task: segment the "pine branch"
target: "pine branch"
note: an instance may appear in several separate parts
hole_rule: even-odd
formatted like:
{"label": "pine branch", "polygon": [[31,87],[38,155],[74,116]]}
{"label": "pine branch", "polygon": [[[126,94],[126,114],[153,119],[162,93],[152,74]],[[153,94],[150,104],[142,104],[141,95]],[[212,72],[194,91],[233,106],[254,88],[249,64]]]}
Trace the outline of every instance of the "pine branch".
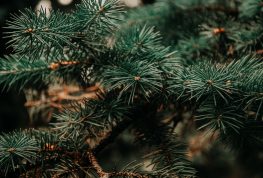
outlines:
{"label": "pine branch", "polygon": [[[34,164],[36,160],[37,157],[36,152],[40,150],[37,146],[37,142],[35,140],[28,138],[25,134],[17,132],[14,132],[10,134],[2,134],[0,137],[0,166],[5,175],[8,173],[10,168],[14,171],[18,168],[19,169],[23,168],[23,164],[27,164],[27,162]],[[18,166],[18,165],[20,161],[21,166]]]}
{"label": "pine branch", "polygon": [[54,130],[57,130],[61,138],[67,138],[75,134],[76,132],[84,130],[87,136],[95,135],[96,137],[100,130],[105,130],[105,128],[111,128],[115,123],[119,124],[120,121],[125,120],[129,118],[129,110],[132,108],[121,100],[116,100],[111,93],[105,95],[101,93],[97,95],[99,96],[96,98],[84,100],[82,103],[73,105],[73,109],[65,109],[63,113],[54,116],[57,118],[56,122],[52,123]]}
{"label": "pine branch", "polygon": [[[26,176],[37,177],[75,177],[83,175],[93,177],[97,175],[101,178],[120,177],[144,178],[149,177],[195,177],[196,172],[186,155],[186,147],[174,132],[172,124],[177,125],[177,121],[165,116],[175,112],[166,113],[167,110],[176,110],[184,99],[193,112],[196,123],[200,130],[208,130],[211,134],[219,133],[219,139],[232,146],[236,145],[243,146],[247,143],[262,143],[262,133],[259,128],[252,124],[250,118],[254,118],[256,123],[262,116],[263,98],[262,91],[263,75],[261,58],[243,54],[239,52],[253,53],[262,48],[262,22],[255,17],[261,15],[262,4],[257,0],[249,0],[238,8],[211,0],[205,5],[194,0],[184,1],[158,1],[157,3],[134,10],[122,18],[123,6],[116,0],[83,0],[72,13],[68,14],[57,11],[50,11],[50,17],[44,9],[35,12],[28,9],[18,15],[14,15],[7,28],[10,46],[14,48],[16,54],[0,61],[0,83],[6,88],[16,87],[21,90],[38,82],[52,83],[56,78],[79,80],[86,84],[101,83],[105,92],[98,93],[96,97],[76,104],[55,116],[51,133],[44,131],[18,131],[0,136],[0,168],[5,175],[12,171]],[[154,170],[143,174],[134,171],[108,172],[103,169],[95,157],[121,133],[132,125],[139,139],[154,152],[145,157],[150,159]],[[90,140],[102,136],[103,137],[93,148]],[[151,25],[156,25],[157,28],[144,26],[148,20]],[[185,113],[185,108],[180,106],[181,112]],[[230,62],[229,56],[237,58]],[[121,24],[120,19],[127,19]],[[206,18],[207,12],[212,15]],[[226,51],[232,49],[231,54]],[[161,33],[167,36],[162,38]],[[176,48],[180,53],[174,52]],[[203,29],[197,29],[201,25]]]}
{"label": "pine branch", "polygon": [[83,0],[81,4],[77,5],[76,8],[75,17],[78,19],[76,20],[80,19],[78,23],[83,28],[84,28],[85,33],[91,30],[95,35],[101,35],[104,33],[100,33],[104,31],[108,32],[114,29],[116,25],[115,21],[119,21],[118,16],[120,14],[124,12],[123,7],[124,6],[120,5],[118,0],[111,0],[105,1],[101,0],[95,1],[97,0]]}
{"label": "pine branch", "polygon": [[260,0],[246,0],[248,1],[243,1],[240,7],[240,12],[241,10],[240,16],[243,18],[252,18],[261,13],[262,5],[262,1]]}
{"label": "pine branch", "polygon": [[[262,42],[261,42],[263,37],[262,34],[263,30],[262,25],[258,24],[254,24],[253,26],[249,25],[248,26],[244,25],[238,30],[233,29],[233,33],[232,31],[229,35],[229,38],[234,41],[236,49],[237,50],[243,52],[256,51],[257,48],[263,46]],[[259,23],[261,23],[260,21]]]}
{"label": "pine branch", "polygon": [[[163,87],[165,77],[174,73],[181,68],[180,60],[176,57],[175,52],[168,47],[162,46],[161,39],[159,32],[155,32],[153,28],[136,26],[125,33],[118,34],[117,38],[112,50],[99,56],[98,58],[103,58],[107,57],[109,59],[105,65],[104,59],[99,60],[97,65],[105,66],[103,68],[101,80],[102,80],[102,85],[110,91],[119,91],[119,98],[125,98],[129,103],[133,103],[136,93],[140,96],[143,96],[147,100],[156,93],[160,93]],[[124,58],[126,60],[119,60]]]}
{"label": "pine branch", "polygon": [[199,129],[206,129],[206,132],[213,133],[214,133],[218,130],[223,134],[227,135],[229,132],[233,132],[240,133],[240,132],[243,128],[245,123],[245,119],[244,114],[241,110],[238,109],[238,106],[235,106],[235,103],[226,104],[222,103],[221,103],[217,106],[213,106],[213,102],[209,101],[206,101],[201,105],[197,111],[196,118],[197,123],[201,123]]}
{"label": "pine branch", "polygon": [[103,86],[109,90],[114,90],[120,88],[118,87],[122,87],[122,88],[119,95],[120,98],[126,91],[128,94],[128,99],[129,103],[132,103],[135,97],[135,93],[142,92],[142,96],[144,96],[147,100],[153,92],[154,93],[159,92],[161,87],[162,87],[161,78],[161,72],[154,64],[150,64],[142,61],[133,61],[129,60],[131,61],[126,61],[119,64],[119,66],[111,67],[103,73]]}
{"label": "pine branch", "polygon": [[0,83],[4,85],[4,88],[9,89],[12,87],[15,87],[21,90],[25,87],[30,84],[35,84],[38,82],[44,81],[49,82],[58,76],[59,72],[61,76],[62,76],[69,72],[70,72],[70,68],[74,67],[81,64],[80,62],[74,61],[66,61],[68,60],[48,63],[47,61],[43,60],[31,61],[30,58],[26,57],[27,56],[22,57],[16,56],[7,56],[6,59],[1,59],[0,64]]}
{"label": "pine branch", "polygon": [[54,12],[55,11],[50,11],[50,16],[47,15],[48,12],[42,8],[36,12],[30,9],[25,9],[24,12],[20,12],[22,15],[13,15],[11,21],[8,21],[8,25],[7,29],[12,32],[7,32],[7,37],[12,39],[9,42],[14,49],[18,52],[23,54],[27,54],[35,56],[38,56],[38,53],[42,53],[46,49],[50,49],[54,47],[60,48],[61,51],[65,45],[69,46],[73,45],[70,41],[74,34],[76,29],[75,25],[72,21],[70,16],[65,14],[58,11]]}
{"label": "pine branch", "polygon": [[115,27],[115,21],[118,21],[118,17],[119,13],[123,13],[123,9],[117,0],[111,0],[107,1],[99,0],[83,0],[82,3],[76,6],[76,11],[71,14],[66,14],[59,11],[52,11],[48,12],[42,8],[36,12],[30,9],[26,9],[18,15],[13,15],[12,19],[8,23],[6,28],[10,31],[6,33],[10,39],[9,43],[14,48],[16,52],[34,57],[41,56],[44,52],[48,53],[54,48],[62,53],[65,47],[69,47],[77,50],[78,45],[85,45],[88,49],[91,44],[102,45],[102,41],[106,34],[109,34]]}
{"label": "pine branch", "polygon": [[[21,131],[13,133],[5,134],[0,137],[2,139],[0,153],[0,158],[1,162],[0,167],[4,169],[6,174],[8,172],[12,162],[13,166],[13,170],[24,168],[25,176],[33,174],[32,176],[39,174],[40,175],[44,174],[59,177],[66,175],[78,175],[78,172],[83,170],[86,165],[85,158],[81,153],[86,147],[85,140],[80,141],[78,138],[86,138],[84,137],[74,137],[72,141],[68,136],[67,139],[62,139],[55,133],[37,131],[33,130],[32,131],[28,131],[22,132]],[[103,171],[93,155],[93,152],[98,152],[101,148],[100,144],[100,148],[96,147],[92,150],[87,153],[92,166],[101,177],[106,176],[112,177],[117,176],[145,178],[147,177],[133,172],[112,172],[108,173]],[[71,141],[74,146],[77,142],[79,146],[70,148],[68,145]],[[29,162],[22,162],[17,159],[25,159]],[[103,142],[104,146],[109,143]],[[78,162],[72,162],[72,160],[76,160]],[[12,142],[9,142],[9,139],[12,139]],[[115,137],[113,134],[111,138]],[[117,130],[113,132],[117,133]],[[81,148],[79,150],[75,148]],[[32,144],[35,146],[30,146]]]}

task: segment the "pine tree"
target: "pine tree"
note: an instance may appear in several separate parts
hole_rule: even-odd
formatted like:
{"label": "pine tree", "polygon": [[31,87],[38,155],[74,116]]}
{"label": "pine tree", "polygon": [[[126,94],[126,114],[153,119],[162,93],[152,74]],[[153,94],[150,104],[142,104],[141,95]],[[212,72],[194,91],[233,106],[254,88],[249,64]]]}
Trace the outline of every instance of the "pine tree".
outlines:
{"label": "pine tree", "polygon": [[[149,178],[198,177],[198,173],[193,165],[189,156],[189,146],[188,135],[202,133],[238,153],[248,149],[262,149],[263,90],[262,36],[263,32],[262,11],[262,0],[248,0],[240,2],[235,0],[199,0],[158,0],[151,4],[128,10],[117,0],[83,0],[70,12],[26,9],[7,21],[6,34],[14,53],[0,60],[0,82],[6,90],[15,88],[19,91],[31,88],[36,89],[40,86],[51,86],[56,83],[69,85],[73,83],[82,87],[97,86],[96,95],[78,102],[72,102],[70,107],[54,114],[48,128],[17,130],[10,133],[2,133],[0,137],[0,172],[3,177],[94,177],[105,178],[118,177]],[[130,132],[135,138],[134,142],[142,148],[148,148],[143,157],[136,162],[123,167],[123,170],[104,170],[97,159],[102,150],[125,131]],[[186,122],[184,130],[179,135],[177,126]],[[152,170],[144,169],[149,164]],[[185,113],[191,116],[185,118]]]}

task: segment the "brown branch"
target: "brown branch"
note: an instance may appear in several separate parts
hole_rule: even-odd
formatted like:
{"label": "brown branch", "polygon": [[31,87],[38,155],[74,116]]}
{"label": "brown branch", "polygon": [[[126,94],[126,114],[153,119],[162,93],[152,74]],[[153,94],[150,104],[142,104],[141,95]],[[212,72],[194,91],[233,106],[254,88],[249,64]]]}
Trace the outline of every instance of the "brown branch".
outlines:
{"label": "brown branch", "polygon": [[[85,63],[81,63],[77,61],[60,61],[58,62],[53,62],[46,67],[47,66],[43,67],[35,68],[22,69],[18,69],[8,70],[0,71],[1,76],[2,75],[15,74],[25,72],[29,72],[33,73],[34,72],[48,70],[57,70],[62,67],[67,67],[76,65],[80,64],[84,64]],[[87,64],[89,64],[88,62]]]}
{"label": "brown branch", "polygon": [[126,171],[120,172],[105,172],[99,164],[96,158],[92,152],[90,151],[87,152],[87,153],[89,161],[92,167],[96,172],[99,176],[101,178],[110,178],[115,176],[119,176],[133,178],[148,178],[148,176],[142,175],[138,173],[130,172],[124,172]]}
{"label": "brown branch", "polygon": [[58,62],[53,62],[47,67],[52,70],[56,70],[61,67],[66,66],[70,66],[80,64],[80,62],[76,61],[62,61]]}
{"label": "brown branch", "polygon": [[258,54],[262,55],[263,53],[263,49],[260,49],[256,51],[256,54]]}
{"label": "brown branch", "polygon": [[[33,100],[27,101],[24,106],[29,108],[32,107],[36,107],[42,105],[50,105],[50,107],[61,109],[66,104],[63,104],[62,106],[61,101],[69,100],[67,101],[81,101],[86,98],[96,98],[96,91],[100,90],[99,86],[96,85],[83,90],[78,87],[70,86],[64,86],[62,90],[61,89],[48,92],[48,96],[46,98],[39,100]],[[78,93],[79,92],[83,92],[79,95],[74,95],[74,93]]]}
{"label": "brown branch", "polygon": [[114,141],[116,137],[120,134],[126,129],[129,127],[132,122],[131,120],[126,119],[124,120],[119,123],[114,127],[112,128],[110,132],[105,135],[105,136],[97,145],[93,150],[94,154],[96,154],[96,155],[100,152],[107,146]]}
{"label": "brown branch", "polygon": [[109,177],[120,176],[124,177],[139,178],[148,178],[148,176],[139,174],[140,173],[126,172],[111,172]]}
{"label": "brown branch", "polygon": [[109,178],[109,173],[104,172],[100,165],[99,164],[96,158],[92,152],[90,151],[87,152],[87,153],[89,161],[92,167],[100,177],[101,178]]}

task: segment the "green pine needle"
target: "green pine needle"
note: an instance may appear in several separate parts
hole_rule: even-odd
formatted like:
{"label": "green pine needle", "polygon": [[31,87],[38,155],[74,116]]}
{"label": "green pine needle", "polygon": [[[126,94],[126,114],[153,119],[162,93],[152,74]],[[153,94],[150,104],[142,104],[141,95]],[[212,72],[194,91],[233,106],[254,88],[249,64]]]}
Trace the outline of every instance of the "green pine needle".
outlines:
{"label": "green pine needle", "polygon": [[24,163],[25,166],[28,163],[34,164],[36,160],[37,156],[37,153],[39,150],[36,140],[33,139],[29,137],[24,133],[20,131],[16,132],[14,132],[6,134],[2,134],[0,137],[0,165],[1,171],[5,172],[5,175],[11,168],[14,172],[17,169],[21,169]]}

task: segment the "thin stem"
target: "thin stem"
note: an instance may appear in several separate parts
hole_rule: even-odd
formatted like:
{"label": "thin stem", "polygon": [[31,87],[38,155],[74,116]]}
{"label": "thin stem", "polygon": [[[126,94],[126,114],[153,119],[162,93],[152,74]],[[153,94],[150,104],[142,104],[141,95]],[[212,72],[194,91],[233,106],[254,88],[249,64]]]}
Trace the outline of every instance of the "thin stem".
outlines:
{"label": "thin stem", "polygon": [[132,122],[133,121],[129,120],[126,119],[119,123],[113,128],[112,127],[112,131],[106,135],[106,137],[99,142],[97,146],[93,149],[93,151],[96,155],[100,152],[107,146],[114,141],[116,137],[120,134],[126,129],[129,127]]}
{"label": "thin stem", "polygon": [[99,164],[96,158],[92,152],[90,151],[87,152],[87,153],[89,161],[90,161],[92,167],[96,172],[98,174],[100,178],[110,178],[115,176],[119,176],[133,178],[148,178],[148,176],[142,175],[138,173],[128,172],[125,171],[121,172],[105,172]]}

